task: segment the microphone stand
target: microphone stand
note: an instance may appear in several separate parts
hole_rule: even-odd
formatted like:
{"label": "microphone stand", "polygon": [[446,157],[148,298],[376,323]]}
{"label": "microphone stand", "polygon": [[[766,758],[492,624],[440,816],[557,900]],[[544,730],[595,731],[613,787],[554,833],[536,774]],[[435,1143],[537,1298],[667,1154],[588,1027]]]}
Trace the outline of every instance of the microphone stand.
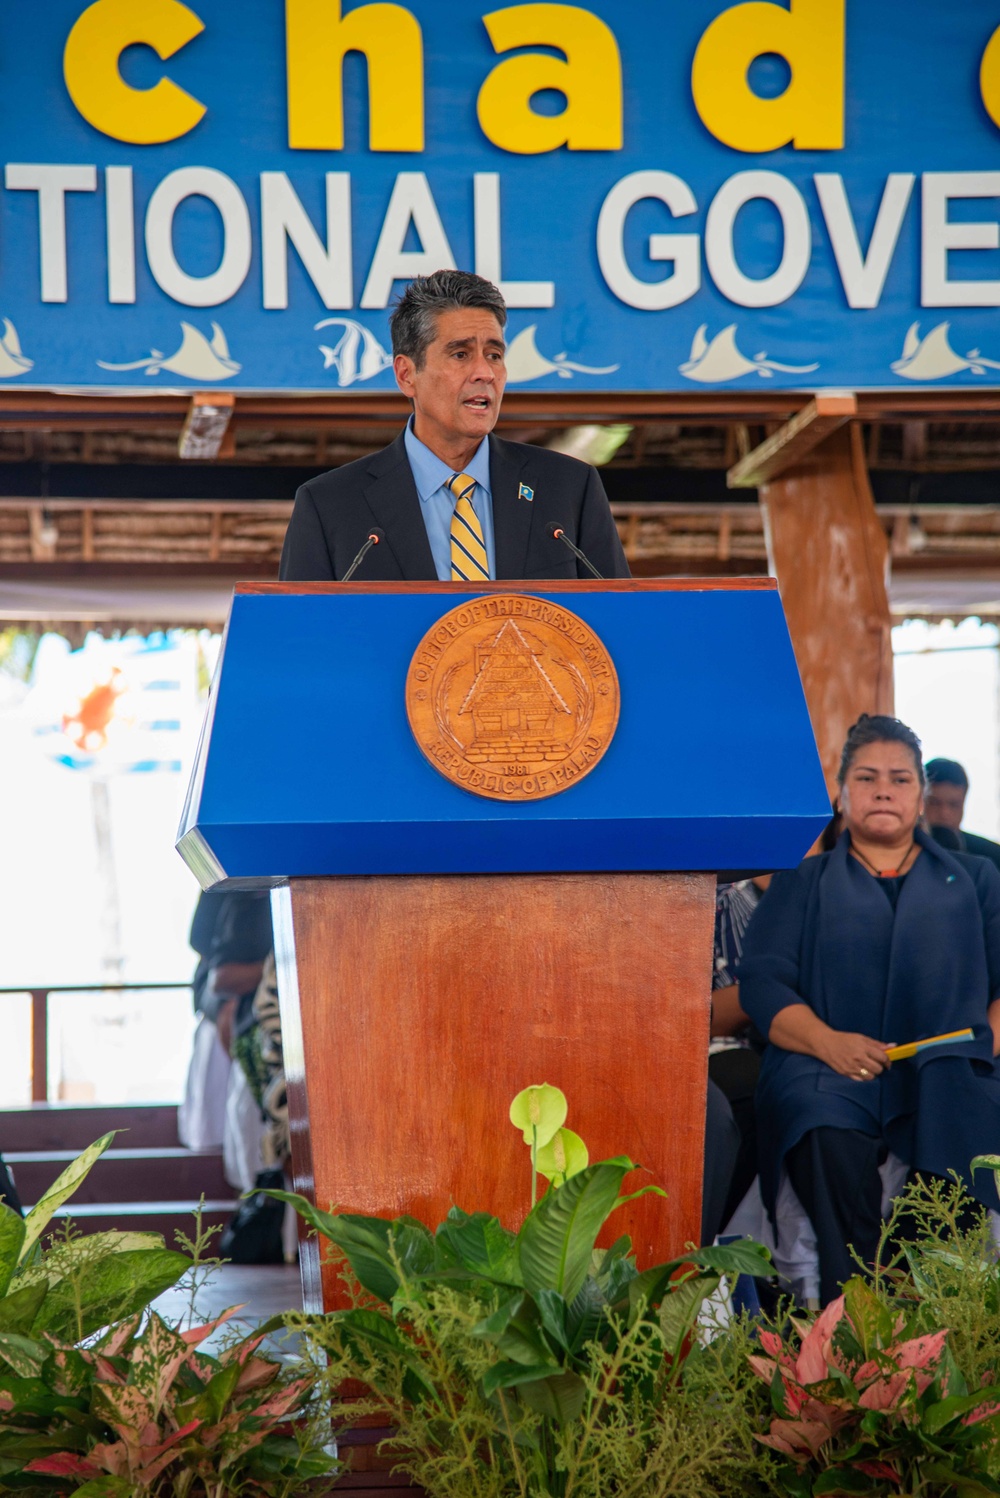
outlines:
{"label": "microphone stand", "polygon": [[583,551],[578,548],[568,537],[563,529],[554,522],[550,522],[547,528],[548,535],[553,539],[561,541],[585,566],[594,577],[599,580],[605,580],[602,575],[593,565]]}

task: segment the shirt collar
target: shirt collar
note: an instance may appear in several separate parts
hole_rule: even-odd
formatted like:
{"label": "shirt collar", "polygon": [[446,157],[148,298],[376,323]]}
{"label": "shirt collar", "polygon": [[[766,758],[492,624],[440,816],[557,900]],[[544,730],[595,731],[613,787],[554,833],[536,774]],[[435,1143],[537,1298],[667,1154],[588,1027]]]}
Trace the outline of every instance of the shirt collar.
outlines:
{"label": "shirt collar", "polygon": [[[411,415],[405,428],[404,441],[419,498],[424,503],[446,485],[455,470],[451,469],[416,436],[413,430],[413,416]],[[487,494],[491,495],[488,437],[484,437],[474,456],[464,470]]]}

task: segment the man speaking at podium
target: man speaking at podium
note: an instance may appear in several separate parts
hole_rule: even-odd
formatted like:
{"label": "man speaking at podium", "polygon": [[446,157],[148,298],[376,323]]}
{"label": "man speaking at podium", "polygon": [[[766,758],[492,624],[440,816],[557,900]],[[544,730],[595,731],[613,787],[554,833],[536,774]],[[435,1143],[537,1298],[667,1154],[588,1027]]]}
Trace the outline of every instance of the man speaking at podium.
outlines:
{"label": "man speaking at podium", "polygon": [[357,581],[441,580],[476,584],[489,579],[570,579],[592,576],[587,560],[603,578],[628,577],[629,571],[600,478],[593,467],[565,455],[493,437],[506,381],[504,330],[508,314],[501,294],[491,282],[468,272],[442,270],[410,282],[390,319],[396,381],[414,407],[404,431],[384,450],[308,481],[299,488],[283,548],[279,577],[292,581],[332,581],[344,578],[374,530],[376,538],[356,568]]}

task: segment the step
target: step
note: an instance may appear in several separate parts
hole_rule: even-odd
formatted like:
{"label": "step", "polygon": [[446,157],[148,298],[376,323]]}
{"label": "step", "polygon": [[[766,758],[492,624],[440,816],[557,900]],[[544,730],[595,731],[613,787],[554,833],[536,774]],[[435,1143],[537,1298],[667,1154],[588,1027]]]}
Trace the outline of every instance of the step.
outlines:
{"label": "step", "polygon": [[[160,1200],[230,1197],[232,1190],[224,1178],[221,1152],[195,1152],[177,1147],[111,1148],[98,1159],[71,1199],[75,1205],[142,1201],[154,1196]],[[4,1159],[11,1170],[21,1201],[36,1202],[77,1155],[76,1149],[39,1151],[4,1151]]]}
{"label": "step", "polygon": [[0,1152],[21,1151],[71,1150],[77,1153],[106,1133],[115,1130],[128,1130],[115,1141],[123,1148],[179,1147],[176,1103],[146,1103],[122,1105],[89,1105],[53,1103],[34,1103],[25,1106],[0,1111]]}
{"label": "step", "polygon": [[[73,1205],[69,1203],[54,1214],[52,1227],[57,1227],[60,1219],[70,1218],[84,1234],[114,1230],[160,1233],[169,1247],[175,1247],[174,1233],[178,1228],[190,1237],[194,1236],[194,1212],[198,1205],[196,1200],[182,1201],[156,1201]],[[202,1214],[202,1228],[225,1225],[238,1206],[236,1199],[216,1199],[204,1202]],[[217,1251],[218,1238],[209,1252]]]}

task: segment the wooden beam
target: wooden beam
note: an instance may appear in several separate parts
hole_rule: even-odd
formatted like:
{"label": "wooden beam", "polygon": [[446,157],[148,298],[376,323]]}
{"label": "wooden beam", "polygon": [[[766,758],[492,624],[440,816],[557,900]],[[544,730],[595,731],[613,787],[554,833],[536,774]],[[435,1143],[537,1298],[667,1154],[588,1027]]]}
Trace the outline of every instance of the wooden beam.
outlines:
{"label": "wooden beam", "polygon": [[[544,426],[626,421],[634,425],[667,420],[756,424],[790,419],[802,408],[803,393],[794,391],[740,390],[623,391],[596,393],[580,390],[535,391],[507,389],[499,424],[508,428],[528,424]],[[79,392],[6,388],[0,391],[0,430],[20,432],[28,444],[32,429],[113,431],[147,429],[178,432],[188,411],[191,398],[183,395]],[[410,410],[408,401],[398,392],[327,391],[284,395],[235,392],[235,417],[241,430],[248,425],[309,426],[314,433],[319,422],[401,428]],[[994,424],[1000,417],[1000,385],[991,388],[903,389],[857,391],[857,412],[859,420],[897,422],[924,420]],[[222,391],[209,393],[217,400]]]}
{"label": "wooden beam", "polygon": [[760,494],[771,574],[777,578],[788,626],[827,781],[833,793],[842,744],[848,729],[861,713],[893,713],[893,685],[890,612],[886,586],[888,541],[868,483],[860,428],[855,424],[839,431],[790,470],[763,485]]}
{"label": "wooden beam", "polygon": [[858,411],[857,399],[852,392],[818,394],[801,410],[758,446],[750,451],[728,470],[726,477],[729,488],[758,488],[796,463],[834,431],[856,416]]}
{"label": "wooden beam", "polygon": [[195,392],[192,397],[178,444],[178,453],[183,460],[212,461],[218,457],[235,410],[236,399],[234,392]]}

